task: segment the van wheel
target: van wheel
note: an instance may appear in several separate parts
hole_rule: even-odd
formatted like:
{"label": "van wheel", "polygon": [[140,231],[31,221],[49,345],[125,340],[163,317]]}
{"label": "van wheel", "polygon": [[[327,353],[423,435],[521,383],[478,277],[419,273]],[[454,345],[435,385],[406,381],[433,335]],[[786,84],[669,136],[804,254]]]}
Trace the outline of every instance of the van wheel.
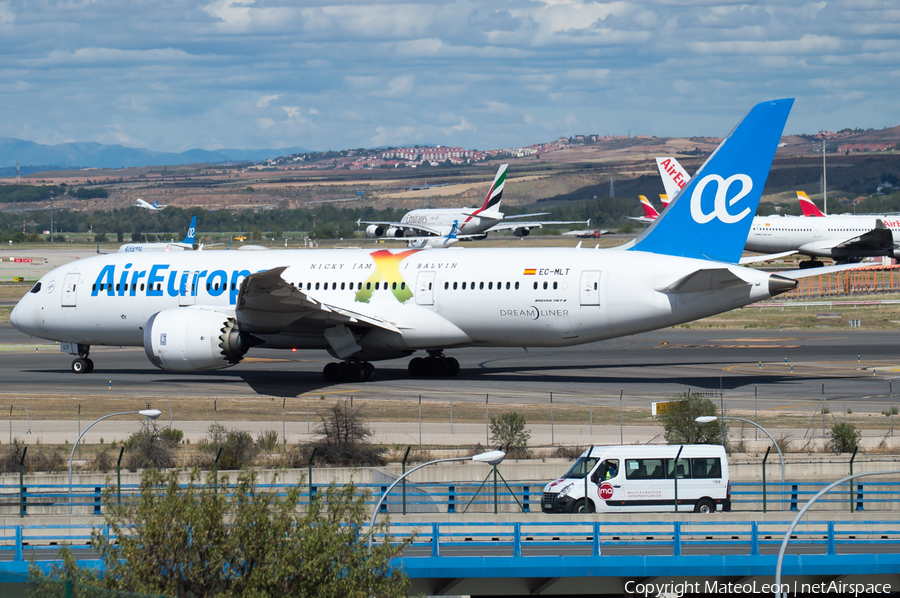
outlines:
{"label": "van wheel", "polygon": [[594,506],[592,502],[587,502],[587,508],[585,508],[585,499],[579,499],[574,503],[573,507],[572,512],[581,514],[584,513],[594,513]]}
{"label": "van wheel", "polygon": [[699,500],[696,504],[694,508],[694,512],[701,513],[714,513],[716,510],[715,504],[708,498],[704,498]]}

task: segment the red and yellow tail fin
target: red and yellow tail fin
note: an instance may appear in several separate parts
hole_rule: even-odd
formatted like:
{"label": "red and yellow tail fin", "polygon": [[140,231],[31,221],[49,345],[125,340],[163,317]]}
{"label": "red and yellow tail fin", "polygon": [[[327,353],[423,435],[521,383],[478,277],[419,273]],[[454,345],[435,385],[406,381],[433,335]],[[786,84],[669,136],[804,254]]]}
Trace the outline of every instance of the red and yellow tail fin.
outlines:
{"label": "red and yellow tail fin", "polygon": [[810,217],[824,217],[824,215],[804,191],[797,191],[797,197],[800,204],[803,216]]}
{"label": "red and yellow tail fin", "polygon": [[658,211],[654,208],[648,199],[644,195],[639,195],[640,203],[642,208],[644,212],[644,216],[649,219],[656,219],[659,215]]}

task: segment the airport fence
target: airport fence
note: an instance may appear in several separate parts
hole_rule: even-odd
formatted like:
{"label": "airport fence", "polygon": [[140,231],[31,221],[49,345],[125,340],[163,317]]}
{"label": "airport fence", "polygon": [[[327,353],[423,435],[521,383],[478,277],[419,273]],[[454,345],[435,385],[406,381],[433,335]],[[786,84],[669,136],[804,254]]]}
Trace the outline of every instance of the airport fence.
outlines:
{"label": "airport fence", "polygon": [[879,266],[865,266],[829,274],[808,277],[800,280],[796,288],[780,296],[783,299],[799,299],[819,297],[829,297],[845,295],[883,293],[893,293],[900,292],[900,265]]}
{"label": "airport fence", "polygon": [[[381,507],[383,513],[449,513],[461,516],[478,513],[541,513],[540,502],[544,484],[561,476],[570,464],[566,459],[507,461],[496,467],[470,462],[438,464],[423,468],[406,477],[387,496]],[[760,459],[731,459],[730,466],[732,511],[795,511],[826,485],[849,474],[900,468],[900,456],[832,456],[824,459],[792,455],[783,468],[777,454],[771,453]],[[103,492],[109,485],[112,501],[133,501],[139,491],[139,474],[126,474],[120,486],[115,485],[111,476],[95,475],[89,478],[82,475],[70,487],[65,476],[29,476],[20,480],[0,479],[0,516],[23,517],[49,515],[103,516]],[[326,490],[330,484],[341,485],[353,482],[360,493],[367,493],[366,503],[373,509],[379,499],[404,472],[402,463],[382,467],[350,468],[314,468],[259,472],[259,489],[283,495],[298,484],[302,495],[300,508],[304,509],[314,497]],[[816,504],[815,511],[895,511],[900,509],[900,481],[878,479],[856,480],[831,493]],[[231,471],[218,473],[216,490],[230,496],[238,472]],[[188,473],[183,473],[182,481],[186,486]]]}

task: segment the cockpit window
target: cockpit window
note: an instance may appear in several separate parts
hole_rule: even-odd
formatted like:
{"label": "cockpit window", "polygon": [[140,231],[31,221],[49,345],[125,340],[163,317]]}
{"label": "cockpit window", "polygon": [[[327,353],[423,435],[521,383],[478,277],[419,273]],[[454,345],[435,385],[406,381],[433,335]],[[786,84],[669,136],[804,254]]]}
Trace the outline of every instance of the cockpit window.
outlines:
{"label": "cockpit window", "polygon": [[29,293],[38,293],[41,289],[41,282],[37,282],[32,288]]}

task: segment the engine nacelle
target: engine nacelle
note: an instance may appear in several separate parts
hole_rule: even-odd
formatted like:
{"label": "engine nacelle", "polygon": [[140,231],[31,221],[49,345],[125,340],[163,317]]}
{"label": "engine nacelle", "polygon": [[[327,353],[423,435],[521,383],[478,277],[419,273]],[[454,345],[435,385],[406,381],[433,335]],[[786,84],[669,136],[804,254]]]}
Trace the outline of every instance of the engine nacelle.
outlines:
{"label": "engine nacelle", "polygon": [[405,230],[401,228],[395,227],[390,227],[385,231],[385,235],[389,237],[401,238],[405,236]]}
{"label": "engine nacelle", "polygon": [[384,228],[378,225],[369,225],[366,229],[366,235],[369,237],[380,237],[384,234],[385,230]]}
{"label": "engine nacelle", "polygon": [[525,237],[529,235],[530,233],[530,228],[521,227],[519,228],[514,229],[513,234],[517,237]]}
{"label": "engine nacelle", "polygon": [[144,329],[144,349],[150,361],[159,368],[170,371],[187,372],[226,368],[239,363],[251,344],[241,336],[235,319],[227,314],[200,307],[180,307],[161,311],[151,316]]}

